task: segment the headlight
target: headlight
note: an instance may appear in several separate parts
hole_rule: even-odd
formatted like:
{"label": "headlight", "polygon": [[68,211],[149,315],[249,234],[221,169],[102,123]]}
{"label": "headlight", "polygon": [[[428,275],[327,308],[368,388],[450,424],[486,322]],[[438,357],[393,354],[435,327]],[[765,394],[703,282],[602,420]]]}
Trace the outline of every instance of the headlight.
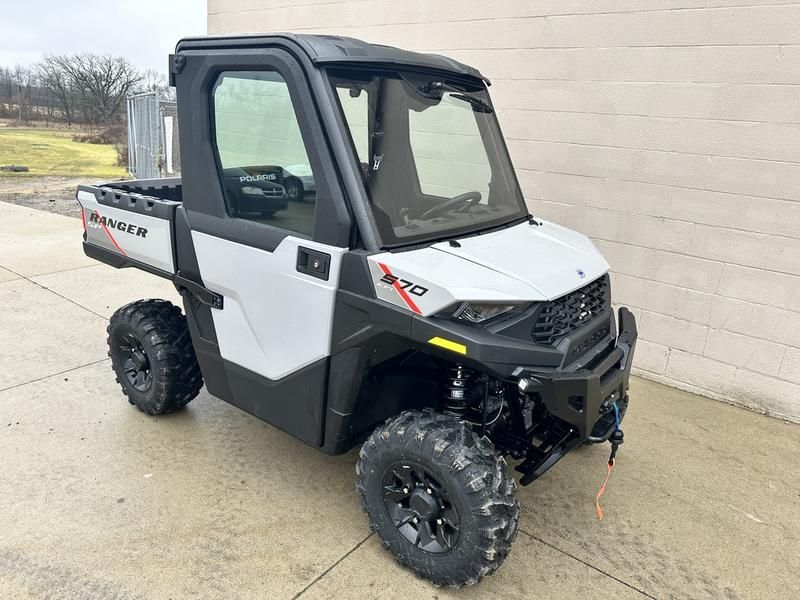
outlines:
{"label": "headlight", "polygon": [[450,310],[446,311],[442,316],[447,316],[453,319],[464,322],[474,324],[480,324],[500,316],[523,311],[532,304],[528,302],[522,303],[474,303],[464,302],[457,306],[454,311]]}
{"label": "headlight", "polygon": [[245,186],[240,189],[243,194],[255,196],[262,196],[264,191],[260,188],[253,186]]}

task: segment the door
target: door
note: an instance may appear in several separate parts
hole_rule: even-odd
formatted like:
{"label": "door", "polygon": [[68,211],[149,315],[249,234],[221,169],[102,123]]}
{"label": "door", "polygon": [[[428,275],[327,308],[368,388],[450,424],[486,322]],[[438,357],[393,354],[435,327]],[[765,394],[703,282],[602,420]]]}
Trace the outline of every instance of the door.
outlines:
{"label": "door", "polygon": [[[199,81],[206,104],[206,132],[196,129],[198,107],[193,101],[190,159],[183,155],[184,202],[197,266],[203,285],[224,298],[222,308],[210,309],[219,361],[228,382],[227,400],[310,443],[320,444],[335,297],[350,224],[341,191],[329,182],[336,180],[303,69],[285,51],[260,49],[250,55],[215,53],[198,60],[191,88]],[[177,81],[180,108],[182,78],[192,72],[192,56]],[[203,169],[209,158],[214,167]],[[203,157],[202,143],[210,154]]]}

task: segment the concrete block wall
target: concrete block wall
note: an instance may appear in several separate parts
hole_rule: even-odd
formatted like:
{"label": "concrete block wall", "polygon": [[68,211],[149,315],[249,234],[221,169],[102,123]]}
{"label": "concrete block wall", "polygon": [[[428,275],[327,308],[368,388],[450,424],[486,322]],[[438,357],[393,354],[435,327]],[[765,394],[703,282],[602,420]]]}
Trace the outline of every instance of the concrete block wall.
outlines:
{"label": "concrete block wall", "polygon": [[208,0],[208,32],[289,31],[340,34],[413,49],[443,53],[477,66],[493,80],[492,95],[532,212],[589,234],[611,262],[616,302],[632,307],[639,319],[641,335],[635,370],[645,377],[800,422],[800,26],[800,3],[771,0],[402,0]]}

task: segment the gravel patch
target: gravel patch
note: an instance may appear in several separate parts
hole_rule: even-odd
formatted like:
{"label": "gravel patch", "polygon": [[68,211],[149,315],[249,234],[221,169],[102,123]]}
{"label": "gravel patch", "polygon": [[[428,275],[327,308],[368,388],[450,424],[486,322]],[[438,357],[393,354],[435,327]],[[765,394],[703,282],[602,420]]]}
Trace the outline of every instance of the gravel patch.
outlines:
{"label": "gravel patch", "polygon": [[80,209],[75,197],[78,184],[87,183],[86,179],[50,176],[38,177],[15,177],[0,177],[0,201],[11,203],[71,217],[80,218]]}

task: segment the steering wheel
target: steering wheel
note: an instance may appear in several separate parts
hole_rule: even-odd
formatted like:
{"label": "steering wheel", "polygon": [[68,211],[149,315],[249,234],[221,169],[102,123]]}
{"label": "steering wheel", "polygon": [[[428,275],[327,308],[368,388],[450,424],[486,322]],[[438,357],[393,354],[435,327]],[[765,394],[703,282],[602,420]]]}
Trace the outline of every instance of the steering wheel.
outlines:
{"label": "steering wheel", "polygon": [[461,205],[468,205],[468,210],[481,200],[481,193],[476,191],[471,191],[459,195],[449,199],[438,205],[428,210],[420,216],[420,219],[427,219],[435,217],[450,211]]}

